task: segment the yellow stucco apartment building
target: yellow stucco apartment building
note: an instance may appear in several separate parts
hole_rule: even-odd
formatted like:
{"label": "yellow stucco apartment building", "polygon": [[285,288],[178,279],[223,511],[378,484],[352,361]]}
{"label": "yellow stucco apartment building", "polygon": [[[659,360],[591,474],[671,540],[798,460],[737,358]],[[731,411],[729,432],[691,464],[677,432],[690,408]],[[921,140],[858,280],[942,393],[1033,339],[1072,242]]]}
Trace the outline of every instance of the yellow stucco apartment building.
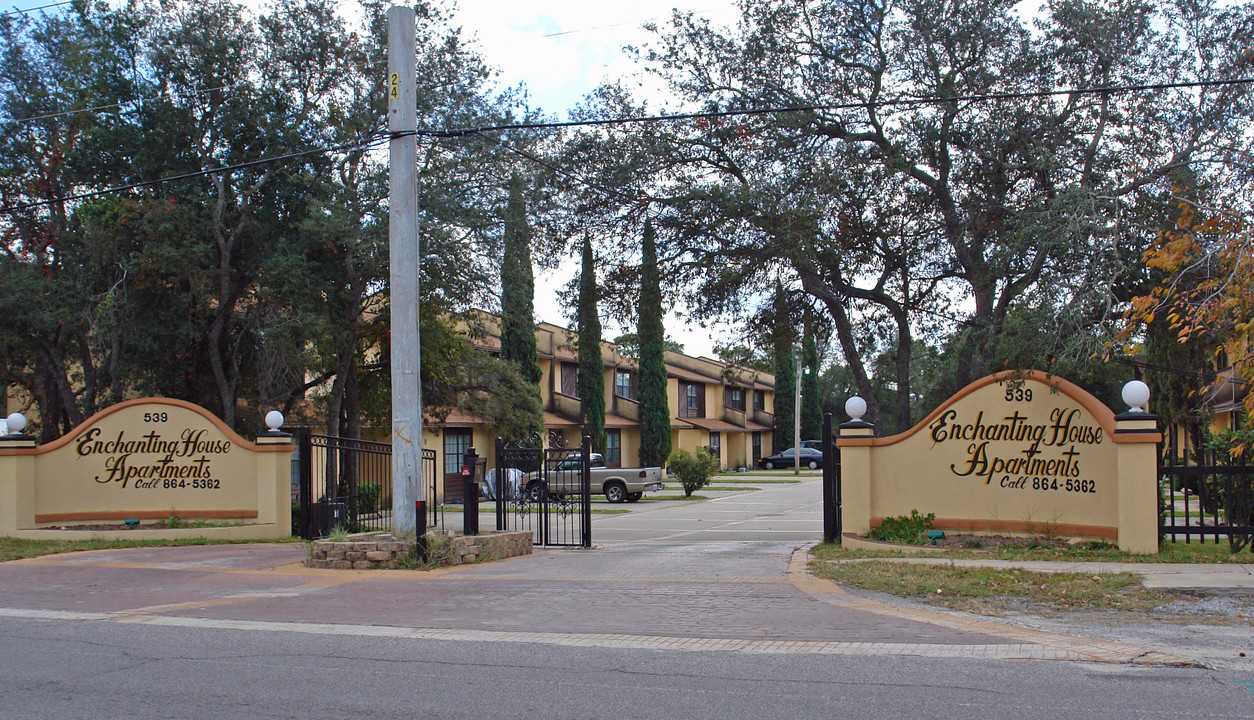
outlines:
{"label": "yellow stucco apartment building", "polygon": [[[758,458],[771,454],[774,404],[774,376],[706,358],[667,350],[664,357],[668,376],[668,404],[671,416],[672,448],[692,451],[709,446],[723,468],[753,467]],[[575,331],[542,321],[536,328],[538,358],[542,372],[541,387],[546,441],[556,433],[568,447],[578,445],[582,433]],[[614,344],[602,342],[607,437],[606,465],[628,467],[637,466],[640,441],[637,362],[622,355]],[[424,445],[437,453],[437,471],[450,480],[458,477],[462,455],[470,446],[493,467],[497,429],[468,414],[453,412],[440,423],[424,427]],[[479,318],[485,331],[472,340],[477,347],[493,353],[500,352],[499,318],[485,314]],[[446,483],[451,495],[461,495],[456,483]]]}

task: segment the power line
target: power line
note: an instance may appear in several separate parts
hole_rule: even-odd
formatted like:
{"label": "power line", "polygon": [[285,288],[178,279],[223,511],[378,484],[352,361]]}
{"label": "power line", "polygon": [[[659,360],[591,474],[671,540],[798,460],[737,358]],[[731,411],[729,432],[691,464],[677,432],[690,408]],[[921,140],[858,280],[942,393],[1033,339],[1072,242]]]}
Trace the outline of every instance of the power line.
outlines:
{"label": "power line", "polygon": [[505,150],[513,153],[542,166],[557,174],[572,180],[614,200],[627,203],[634,203],[637,199],[611,188],[607,188],[562,169],[528,152],[482,133],[476,133],[476,136],[493,143]]}
{"label": "power line", "polygon": [[[388,137],[412,135],[440,138],[457,138],[511,130],[550,129],[592,126],[609,126],[639,123],[761,115],[824,110],[828,111],[872,107],[914,107],[931,104],[1038,98],[1077,94],[1122,93],[1155,90],[1211,87],[1253,84],[1254,78],[1204,81],[1066,89],[1062,90],[889,100],[869,103],[865,102],[806,106],[717,111],[641,117],[540,123],[526,123],[458,129],[421,130],[392,134]],[[149,186],[321,153],[374,147],[383,142],[379,139],[363,144],[354,144],[318,149],[187,174],[120,186],[1,209],[10,213],[56,203],[99,196],[104,194]],[[529,157],[534,161],[544,164],[541,160]]]}
{"label": "power line", "polygon": [[1234,373],[1225,376],[1213,370],[1194,369],[1192,370],[1172,367],[1153,363],[1136,358],[1114,357],[1113,361],[1147,370],[1168,373],[1188,378],[1199,378],[1213,382],[1221,379],[1237,385],[1249,385],[1254,381],[1243,379]]}
{"label": "power line", "polygon": [[376,138],[363,143],[354,143],[314,149],[226,166],[118,186],[45,200],[12,207],[0,208],[0,212],[14,213],[57,203],[86,199],[112,193],[152,186],[168,182],[173,182],[237,170],[319,154],[366,150],[386,143],[386,138]]}
{"label": "power line", "polygon": [[[119,107],[127,103],[119,102],[78,109],[59,111],[36,116],[21,118],[10,118],[10,122],[24,123],[87,112],[92,112]],[[197,95],[222,90],[228,90],[237,86],[238,84],[190,91],[187,95]],[[166,95],[157,95],[146,97],[141,97],[129,102],[140,102],[163,99]]]}
{"label": "power line", "polygon": [[0,16],[7,17],[31,13],[37,11],[55,7],[73,4],[73,0],[66,0],[62,2],[57,2],[36,7],[24,9],[16,9],[2,13],[0,13]]}
{"label": "power line", "polygon": [[455,129],[415,131],[419,135],[448,138],[469,136],[484,132],[605,126],[640,123],[764,115],[782,113],[847,110],[870,108],[915,107],[926,105],[950,103],[965,103],[1054,97],[1075,94],[1129,93],[1155,90],[1200,88],[1254,84],[1254,77],[1237,79],[1080,88],[1043,91],[962,95],[942,97],[909,98],[883,101],[712,111],[636,117],[517,124]]}

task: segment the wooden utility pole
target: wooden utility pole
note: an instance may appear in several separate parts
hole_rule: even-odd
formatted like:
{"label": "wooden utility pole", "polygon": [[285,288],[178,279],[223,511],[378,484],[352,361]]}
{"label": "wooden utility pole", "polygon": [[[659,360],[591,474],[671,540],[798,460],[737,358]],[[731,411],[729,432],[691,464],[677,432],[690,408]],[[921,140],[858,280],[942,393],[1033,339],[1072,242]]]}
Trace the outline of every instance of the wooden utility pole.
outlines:
{"label": "wooden utility pole", "polygon": [[392,526],[397,535],[415,531],[415,503],[424,499],[422,483],[422,410],[420,381],[418,199],[417,189],[415,12],[412,7],[392,6],[388,12],[388,110],[390,139],[389,252],[391,320],[392,479],[393,483]]}

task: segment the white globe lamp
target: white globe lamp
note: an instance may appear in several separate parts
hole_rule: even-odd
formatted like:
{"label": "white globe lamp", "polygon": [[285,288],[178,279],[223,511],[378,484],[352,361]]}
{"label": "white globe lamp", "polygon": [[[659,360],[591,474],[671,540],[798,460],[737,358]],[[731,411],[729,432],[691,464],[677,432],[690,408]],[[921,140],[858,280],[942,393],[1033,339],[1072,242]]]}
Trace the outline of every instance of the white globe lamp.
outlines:
{"label": "white globe lamp", "polygon": [[865,400],[858,396],[853,396],[848,399],[844,406],[846,414],[850,416],[853,421],[859,422],[865,414],[867,410],[867,405]]}
{"label": "white globe lamp", "polygon": [[285,420],[284,416],[280,411],[272,410],[265,415],[265,423],[271,432],[279,432]]}
{"label": "white globe lamp", "polygon": [[7,430],[7,434],[20,434],[26,426],[26,418],[20,413],[15,412],[7,417],[5,421]]}
{"label": "white globe lamp", "polygon": [[1150,398],[1150,391],[1147,385],[1143,382],[1139,380],[1134,380],[1125,384],[1122,390],[1122,398],[1127,405],[1131,406],[1129,412],[1138,413],[1147,412],[1143,409]]}

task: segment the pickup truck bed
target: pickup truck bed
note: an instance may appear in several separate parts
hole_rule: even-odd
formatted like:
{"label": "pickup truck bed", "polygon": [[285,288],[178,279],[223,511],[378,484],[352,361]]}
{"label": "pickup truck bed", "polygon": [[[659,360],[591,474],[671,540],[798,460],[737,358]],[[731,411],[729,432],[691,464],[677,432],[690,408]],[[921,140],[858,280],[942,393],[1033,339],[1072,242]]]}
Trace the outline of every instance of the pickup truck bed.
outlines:
{"label": "pickup truck bed", "polygon": [[[592,494],[604,494],[609,502],[635,502],[642,498],[644,492],[657,491],[663,488],[662,468],[658,467],[642,468],[611,468],[605,466],[599,455],[593,454],[590,471],[590,485]],[[555,465],[544,478],[541,472],[528,473],[525,480],[525,488],[535,500],[539,498],[543,480],[549,481],[549,494],[571,494],[579,491],[581,458],[571,458]]]}

